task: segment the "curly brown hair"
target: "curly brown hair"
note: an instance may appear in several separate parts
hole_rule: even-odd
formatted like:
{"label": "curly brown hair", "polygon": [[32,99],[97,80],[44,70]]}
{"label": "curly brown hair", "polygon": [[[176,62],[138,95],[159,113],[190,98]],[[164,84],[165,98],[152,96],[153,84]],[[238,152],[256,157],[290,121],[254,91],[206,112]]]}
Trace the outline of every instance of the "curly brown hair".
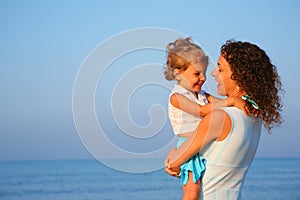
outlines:
{"label": "curly brown hair", "polygon": [[175,41],[168,44],[166,48],[167,58],[166,68],[164,74],[166,79],[169,80],[173,80],[175,79],[174,74],[174,69],[178,69],[183,71],[187,69],[189,65],[197,63],[201,63],[202,65],[207,66],[208,64],[208,55],[207,57],[201,47],[194,43],[190,37],[184,38],[186,39],[179,38]]}
{"label": "curly brown hair", "polygon": [[245,105],[252,113],[256,112],[257,116],[263,120],[265,128],[270,132],[273,127],[282,123],[282,118],[280,112],[282,108],[280,92],[283,92],[282,85],[280,78],[277,72],[277,68],[271,62],[267,54],[261,48],[254,44],[247,42],[228,40],[221,48],[221,54],[230,65],[232,73],[232,79],[236,81],[239,87],[243,90],[258,104],[259,108],[257,112],[250,104]]}

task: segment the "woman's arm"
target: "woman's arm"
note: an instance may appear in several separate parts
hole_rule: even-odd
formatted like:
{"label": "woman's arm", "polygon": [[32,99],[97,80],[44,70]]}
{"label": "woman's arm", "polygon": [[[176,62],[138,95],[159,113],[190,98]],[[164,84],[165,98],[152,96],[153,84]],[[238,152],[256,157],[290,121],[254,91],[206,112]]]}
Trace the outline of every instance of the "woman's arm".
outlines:
{"label": "woman's arm", "polygon": [[171,153],[169,155],[165,162],[166,168],[166,172],[172,175],[177,171],[178,172],[180,166],[184,163],[190,158],[197,153],[204,147],[211,142],[217,140],[221,140],[225,139],[228,135],[232,127],[231,120],[227,113],[223,110],[216,110],[203,118],[193,136],[188,138],[182,145]]}
{"label": "woman's arm", "polygon": [[215,97],[211,96],[209,96],[210,103],[203,106],[200,105],[192,101],[186,97],[184,95],[175,93],[171,95],[170,99],[170,103],[175,107],[189,113],[194,115],[203,117],[214,110],[222,107],[233,106],[235,106],[240,109],[247,115],[248,115],[248,113],[245,109],[245,101],[238,97],[229,97],[225,99],[219,99]]}

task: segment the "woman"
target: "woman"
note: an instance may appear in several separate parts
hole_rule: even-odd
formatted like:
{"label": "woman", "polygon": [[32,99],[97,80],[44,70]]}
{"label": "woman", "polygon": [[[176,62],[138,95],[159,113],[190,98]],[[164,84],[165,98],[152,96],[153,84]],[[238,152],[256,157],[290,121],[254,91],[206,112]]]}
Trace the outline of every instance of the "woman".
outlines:
{"label": "woman", "polygon": [[281,83],[275,66],[271,64],[270,60],[264,51],[257,46],[248,42],[232,41],[227,41],[227,43],[221,47],[221,54],[218,60],[217,67],[212,73],[217,83],[218,90],[218,94],[223,96],[243,98],[246,102],[246,109],[251,114],[248,116],[244,115],[242,111],[235,107],[228,107],[216,110],[205,116],[199,124],[197,129],[193,135],[177,149],[170,152],[168,157],[165,162],[165,171],[173,176],[178,176],[180,169],[178,167],[191,157],[200,151],[200,155],[207,159],[206,170],[202,182],[202,195],[204,200],[211,199],[240,199],[241,195],[241,190],[247,171],[251,164],[256,152],[261,132],[261,124],[263,123],[266,129],[270,132],[273,126],[282,122],[280,113],[282,105],[281,106],[279,93],[281,89]]}

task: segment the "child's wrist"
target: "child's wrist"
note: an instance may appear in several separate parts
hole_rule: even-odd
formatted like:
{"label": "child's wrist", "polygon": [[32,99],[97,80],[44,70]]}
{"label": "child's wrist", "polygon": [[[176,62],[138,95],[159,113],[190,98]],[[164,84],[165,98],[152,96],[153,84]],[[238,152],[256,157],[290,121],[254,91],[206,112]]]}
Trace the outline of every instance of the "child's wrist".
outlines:
{"label": "child's wrist", "polygon": [[232,97],[227,97],[229,98],[226,98],[225,102],[226,106],[233,106],[234,104],[234,102]]}

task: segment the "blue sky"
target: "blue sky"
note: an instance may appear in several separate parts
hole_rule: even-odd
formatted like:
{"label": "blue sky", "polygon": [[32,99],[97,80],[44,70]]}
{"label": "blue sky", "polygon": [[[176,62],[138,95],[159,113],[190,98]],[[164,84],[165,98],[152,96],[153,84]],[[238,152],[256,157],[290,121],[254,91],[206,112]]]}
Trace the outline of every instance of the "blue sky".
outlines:
{"label": "blue sky", "polygon": [[[300,157],[299,140],[300,140],[298,116],[300,110],[297,102],[300,98],[298,82],[300,71],[298,64],[300,25],[300,1],[292,0],[284,1],[258,0],[245,2],[237,1],[200,1],[138,1],[130,3],[121,1],[0,1],[0,24],[1,30],[0,45],[0,75],[1,101],[0,124],[0,160],[55,159],[78,159],[91,157],[82,143],[77,133],[73,119],[72,106],[72,95],[74,83],[80,67],[91,51],[98,45],[114,35],[133,29],[147,27],[157,27],[174,30],[193,37],[206,51],[213,60],[217,60],[220,46],[228,39],[234,39],[248,41],[255,43],[266,50],[272,61],[278,68],[286,92],[284,98],[283,116],[285,120],[281,127],[274,129],[272,134],[263,133],[257,155],[261,157]],[[142,94],[136,95],[134,103],[138,107],[130,106],[133,117],[139,123],[147,123],[140,119],[147,118],[147,110],[152,104],[159,103],[165,105],[166,90],[159,88],[155,93],[153,89],[149,89],[151,97],[158,95],[154,100]],[[137,55],[139,61],[133,61],[135,65],[151,62],[152,57],[156,63],[164,62],[164,51],[158,51],[148,55],[155,55],[147,57],[146,52],[141,55]],[[99,88],[96,95],[96,108],[101,122],[104,114],[110,110],[97,104],[111,92],[104,90],[102,94]],[[113,69],[108,72],[103,84],[112,84],[111,80],[117,80],[122,71]],[[129,141],[117,135],[114,141],[121,146],[134,146],[135,141]],[[137,144],[139,151],[147,151],[142,144]],[[105,128],[110,129],[114,124],[110,121]],[[153,142],[151,148],[157,148]],[[114,89],[108,85],[107,90]],[[163,131],[169,131],[167,126]],[[119,62],[128,62],[124,59]],[[131,68],[127,67],[125,71]]]}

